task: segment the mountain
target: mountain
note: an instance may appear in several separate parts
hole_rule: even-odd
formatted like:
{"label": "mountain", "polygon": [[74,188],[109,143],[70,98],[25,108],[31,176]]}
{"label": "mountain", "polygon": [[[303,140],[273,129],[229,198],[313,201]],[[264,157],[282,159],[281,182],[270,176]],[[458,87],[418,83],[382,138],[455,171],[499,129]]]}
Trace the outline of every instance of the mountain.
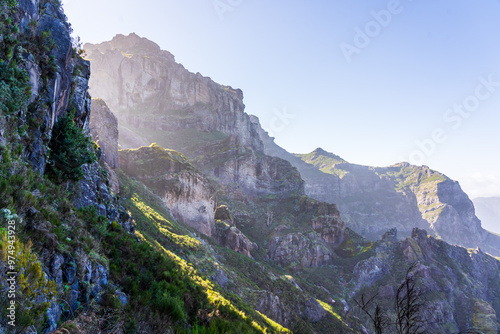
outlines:
{"label": "mountain", "polygon": [[476,215],[473,203],[460,187],[459,183],[450,179],[445,175],[433,170],[426,166],[413,166],[407,163],[400,163],[385,168],[364,166],[349,163],[340,157],[319,148],[308,154],[292,154],[279,147],[265,131],[261,131],[260,136],[263,140],[266,154],[280,157],[291,162],[300,172],[305,182],[306,194],[316,199],[337,204],[347,225],[360,234],[372,239],[378,239],[388,228],[397,227],[400,236],[408,236],[415,227],[428,229],[435,236],[448,242],[470,248],[480,247],[495,256],[500,254],[500,238],[484,229]]}
{"label": "mountain", "polygon": [[500,197],[489,197],[487,198],[477,198],[473,199],[473,200],[477,215],[481,220],[483,227],[489,231],[499,234],[500,232]]}
{"label": "mountain", "polygon": [[[449,334],[473,329],[489,334],[498,333],[497,315],[500,310],[500,261],[482,251],[454,246],[430,236],[423,229],[413,228],[410,235],[399,238],[395,228],[385,232],[379,240],[367,240],[346,225],[336,205],[308,197],[299,170],[286,160],[266,154],[266,139],[257,119],[245,113],[242,92],[186,70],[167,52],[142,37],[117,35],[113,41],[86,46],[90,62],[82,58],[83,51],[71,43],[70,28],[59,1],[0,1],[0,281],[1,333],[368,333],[371,329],[369,319],[354,305],[362,296],[378,295],[374,300],[394,320],[395,314],[390,309],[409,267],[418,284],[425,307],[425,332]],[[401,166],[402,175],[385,171],[388,185],[408,177],[408,193],[435,181],[433,172],[414,180],[412,166]],[[345,164],[340,158],[320,151],[321,158]],[[463,196],[453,196],[442,203],[461,203]],[[294,157],[297,161],[314,157]]]}
{"label": "mountain", "polygon": [[[111,41],[85,47],[92,66],[91,93],[107,102],[119,119],[122,177],[132,177],[147,186],[180,222],[195,228],[204,242],[221,246],[214,251],[225,256],[217,261],[225,274],[212,267],[213,278],[223,289],[236,294],[260,312],[295,332],[335,332],[361,331],[367,320],[353,306],[352,297],[369,292],[380,295],[380,305],[390,305],[398,285],[411,263],[420,262],[414,274],[418,276],[426,302],[438,320],[428,324],[428,332],[452,333],[477,326],[490,333],[496,332],[498,260],[482,252],[449,245],[428,235],[422,228],[434,229],[461,242],[475,243],[481,236],[480,222],[469,212],[468,199],[455,182],[428,168],[401,164],[386,168],[375,168],[353,165],[334,155],[319,149],[308,155],[292,155],[275,145],[260,126],[258,119],[245,113],[242,92],[186,70],[170,54],[144,38],[132,34],[128,36],[118,35]],[[261,277],[282,277],[297,288],[293,291],[261,281]],[[245,262],[233,262],[224,248],[244,255]],[[328,326],[332,313],[348,327]],[[193,263],[208,263],[201,254],[190,258]],[[339,210],[333,203],[331,192],[341,198]],[[366,240],[349,227],[371,236],[374,241]],[[290,294],[307,296],[301,302],[295,301]],[[260,268],[259,273],[248,271],[245,267]],[[458,237],[457,229],[468,234]],[[199,219],[208,209],[211,214]]]}

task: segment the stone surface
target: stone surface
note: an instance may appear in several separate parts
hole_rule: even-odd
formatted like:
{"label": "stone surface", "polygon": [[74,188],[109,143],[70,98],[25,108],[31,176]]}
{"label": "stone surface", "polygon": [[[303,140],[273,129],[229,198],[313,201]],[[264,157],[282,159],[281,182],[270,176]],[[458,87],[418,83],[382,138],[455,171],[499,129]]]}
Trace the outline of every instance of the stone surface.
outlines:
{"label": "stone surface", "polygon": [[214,217],[216,206],[215,190],[207,178],[196,170],[186,158],[180,153],[162,148],[156,144],[134,150],[123,150],[119,152],[121,168],[130,176],[134,177],[146,184],[156,195],[160,196],[176,218],[204,234],[211,236],[214,229]]}
{"label": "stone surface", "polygon": [[[439,323],[429,322],[426,326],[426,332],[443,332],[443,327],[447,328],[443,333],[455,333],[468,328],[480,328],[483,332],[494,333],[500,328],[496,319],[499,310],[497,302],[500,277],[500,261],[486,254],[479,249],[473,250],[451,245],[441,240],[435,239],[424,230],[416,228],[412,232],[411,237],[401,241],[397,241],[393,238],[387,238],[387,233],[376,249],[376,255],[358,263],[354,268],[353,294],[365,287],[378,287],[379,298],[392,302],[395,292],[401,281],[397,280],[393,281],[393,277],[402,277],[411,264],[415,264],[412,274],[417,278],[418,288],[421,292],[425,307],[435,318],[439,319]],[[405,258],[405,262],[396,261],[401,255]]]}
{"label": "stone surface", "polygon": [[500,255],[500,237],[488,232],[481,227],[481,222],[476,218],[473,204],[457,182],[425,166],[413,166],[407,163],[400,163],[389,167],[379,168],[352,164],[333,154],[319,148],[308,154],[292,155],[274,143],[274,139],[262,130],[258,134],[263,139],[266,154],[286,159],[299,170],[306,183],[305,188],[306,194],[319,200],[337,204],[342,212],[342,217],[348,226],[365,237],[375,240],[379,238],[390,228],[397,228],[400,237],[409,236],[415,227],[428,229],[434,236],[438,236],[451,243],[473,248],[480,246],[492,254]]}
{"label": "stone surface", "polygon": [[297,170],[284,160],[262,154],[263,144],[258,134],[260,125],[252,121],[252,117],[244,112],[243,95],[241,90],[218,84],[200,74],[192,74],[176,61],[170,52],[160,50],[159,46],[144,38],[132,34],[128,36],[118,35],[111,41],[95,45],[86,44],[85,48],[92,60],[91,91],[102,97],[118,117],[120,128],[120,143],[123,148],[134,148],[155,142],[164,147],[173,149],[185,154],[200,171],[220,182],[232,191],[239,192],[244,196],[279,193],[303,193],[303,182]]}
{"label": "stone surface", "polygon": [[227,223],[217,222],[215,226],[216,226],[216,238],[220,244],[233,250],[240,253],[252,258],[251,251],[258,249],[258,246],[242,233],[237,227],[231,226]]}
{"label": "stone surface", "polygon": [[118,139],[119,135],[118,128],[118,120],[103,100],[94,98],[92,102],[90,122],[90,132],[93,138],[101,148],[104,156],[103,160],[113,169],[119,168],[118,147]]}

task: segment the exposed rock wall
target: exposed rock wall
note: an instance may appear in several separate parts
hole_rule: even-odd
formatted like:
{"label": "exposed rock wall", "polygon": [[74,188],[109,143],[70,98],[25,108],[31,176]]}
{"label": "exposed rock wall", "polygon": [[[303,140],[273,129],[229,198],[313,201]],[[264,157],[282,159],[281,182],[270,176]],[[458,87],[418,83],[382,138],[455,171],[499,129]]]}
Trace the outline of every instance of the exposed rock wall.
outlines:
{"label": "exposed rock wall", "polygon": [[104,99],[116,114],[119,120],[121,133],[120,142],[123,147],[131,148],[156,142],[164,147],[173,149],[185,154],[201,172],[213,177],[232,191],[241,191],[244,196],[272,193],[303,193],[303,182],[298,172],[288,162],[262,154],[264,147],[259,135],[260,125],[251,120],[254,119],[244,111],[243,94],[241,90],[221,85],[202,75],[190,73],[180,64],[176,63],[172,53],[160,50],[158,45],[144,38],[132,34],[128,36],[118,35],[111,41],[95,45],[89,44],[84,45],[92,65],[91,91]]}
{"label": "exposed rock wall", "polygon": [[[78,56],[71,39],[71,28],[58,1],[19,0],[17,5],[8,13],[10,25],[19,27],[15,39],[19,44],[13,52],[17,60],[10,65],[26,70],[31,94],[25,105],[20,106],[15,115],[5,115],[5,110],[1,110],[0,125],[0,144],[4,145],[19,146],[21,152],[11,152],[13,160],[20,168],[15,171],[27,179],[32,178],[24,183],[33,182],[33,175],[21,161],[30,162],[33,171],[44,175],[48,158],[48,144],[52,137],[52,129],[61,117],[73,112],[75,124],[88,135],[91,109],[91,100],[88,91],[88,81],[90,77],[90,63]],[[92,303],[98,303],[104,291],[111,286],[107,259],[96,252],[85,251],[69,222],[57,219],[65,214],[76,217],[75,208],[95,207],[108,223],[115,222],[129,232],[133,232],[135,227],[134,221],[119,204],[117,198],[111,193],[107,179],[98,163],[83,165],[84,179],[79,182],[69,181],[61,186],[63,198],[57,198],[49,205],[39,204],[50,195],[41,193],[42,185],[31,193],[33,200],[24,207],[15,198],[16,216],[26,218],[21,227],[23,238],[33,237],[35,244],[32,251],[37,253],[44,275],[56,284],[57,295],[51,300],[43,296],[36,296],[36,303],[46,303],[50,305],[45,314],[43,333],[53,332],[63,319],[68,319],[75,315],[79,306],[87,307]],[[10,126],[17,124],[22,131],[8,132],[5,127],[8,122]],[[64,241],[56,229],[63,230],[67,233]],[[15,186],[19,194],[26,193],[26,188]],[[56,186],[44,184],[45,189],[54,190]],[[70,243],[74,244],[71,254],[67,248]],[[58,204],[64,202],[65,208],[57,208]],[[126,296],[117,290],[118,294],[126,301]],[[71,198],[66,198],[66,190],[71,193]],[[44,183],[38,175],[34,180]],[[47,211],[43,214],[39,211],[40,207]],[[35,315],[26,313],[27,319]],[[3,43],[6,36],[0,36]],[[37,332],[32,326],[30,332]],[[6,17],[1,17],[2,25]],[[7,164],[6,160],[2,159],[2,164]],[[39,287],[32,286],[34,292]]]}
{"label": "exposed rock wall", "polygon": [[[241,141],[241,146],[248,146],[255,150],[262,151],[262,143],[255,134],[256,130],[248,115],[244,113],[243,94],[241,90],[217,84],[208,77],[188,72],[181,64],[176,63],[173,55],[166,51],[162,51],[158,45],[144,38],[132,34],[128,36],[118,35],[111,41],[95,45],[85,44],[85,48],[91,61],[93,73],[91,81],[91,90],[106,101],[124,123],[131,124],[138,128],[150,128],[166,131],[176,128],[194,128],[204,131],[219,131],[226,134],[237,136]],[[171,112],[184,110],[190,117],[177,117]],[[160,118],[141,117],[142,114],[157,115]]]}
{"label": "exposed rock wall", "polygon": [[119,135],[118,128],[118,121],[116,117],[108,107],[104,101],[100,99],[92,99],[92,110],[90,120],[90,133],[101,149],[104,156],[103,160],[113,169],[119,168],[118,147],[118,139]]}
{"label": "exposed rock wall", "polygon": [[156,195],[160,196],[176,218],[206,235],[211,236],[214,229],[214,215],[217,203],[214,189],[209,180],[197,171],[182,154],[162,148],[155,144],[134,150],[123,150],[119,152],[120,162],[121,167],[129,176],[134,177],[146,184]]}
{"label": "exposed rock wall", "polygon": [[[52,128],[57,120],[69,110],[74,109],[77,122],[82,127],[88,130],[88,117],[90,113],[90,96],[87,91],[90,74],[90,66],[88,62],[74,56],[69,24],[61,8],[49,1],[45,2],[43,6],[39,1],[19,0],[19,10],[15,11],[13,24],[18,23],[20,32],[23,34],[20,38],[27,52],[23,53],[23,62],[21,66],[27,71],[31,88],[30,109],[30,118],[35,116],[40,122],[37,131],[33,131],[27,154],[29,159],[35,170],[43,174],[45,170],[46,160],[46,147],[51,135]],[[34,42],[48,32],[54,43],[49,55],[38,55],[40,46]],[[40,66],[47,66],[39,59],[43,57],[53,57],[53,67],[49,70]],[[36,23],[36,29],[31,33],[30,22]]]}
{"label": "exposed rock wall", "polygon": [[426,323],[426,332],[453,333],[472,328],[480,329],[486,333],[496,333],[500,327],[497,321],[497,316],[500,309],[498,292],[500,279],[500,261],[486,254],[479,249],[472,250],[450,245],[445,242],[429,236],[425,230],[414,229],[410,237],[398,242],[395,238],[386,238],[377,246],[376,255],[357,264],[354,271],[353,294],[363,287],[371,287],[372,291],[378,291],[380,298],[376,301],[384,304],[391,305],[398,285],[411,263],[417,263],[412,273],[417,279],[417,287],[422,293],[421,299],[425,301],[424,307],[436,321]]}

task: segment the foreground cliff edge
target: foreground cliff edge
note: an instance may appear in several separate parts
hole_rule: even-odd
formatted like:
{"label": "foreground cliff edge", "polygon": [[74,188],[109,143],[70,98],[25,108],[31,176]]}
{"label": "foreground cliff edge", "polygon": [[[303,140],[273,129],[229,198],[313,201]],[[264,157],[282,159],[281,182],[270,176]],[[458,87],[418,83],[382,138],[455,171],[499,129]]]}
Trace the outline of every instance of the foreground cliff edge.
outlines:
{"label": "foreground cliff edge", "polygon": [[[472,327],[489,334],[499,331],[496,315],[500,307],[500,261],[478,250],[467,250],[430,237],[424,230],[414,228],[402,242],[394,229],[375,241],[366,240],[346,226],[336,206],[307,197],[299,171],[285,160],[266,155],[260,124],[244,112],[242,92],[190,73],[174,62],[173,57],[152,43],[135,35],[116,37],[121,49],[89,50],[89,59],[121,63],[119,72],[141,79],[103,83],[100,90],[93,86],[94,101],[88,95],[89,63],[81,58],[71,42],[69,25],[57,1],[0,1],[1,63],[0,167],[1,245],[2,286],[0,331],[23,333],[192,333],[337,333],[366,332],[370,325],[363,313],[354,307],[353,297],[378,292],[380,305],[387,306],[393,302],[394,292],[412,263],[425,299],[436,318],[425,329],[433,333],[455,333]],[[5,284],[11,264],[18,274],[14,284]],[[14,311],[7,310],[11,285],[16,294]],[[15,226],[16,244],[9,243],[9,226]],[[108,88],[116,85],[121,91],[116,100]],[[128,149],[117,152],[118,129],[122,147]],[[93,70],[93,78],[99,79],[99,71]],[[91,132],[95,143],[88,141]],[[10,264],[8,255],[16,257]],[[153,77],[160,72],[163,79]]]}

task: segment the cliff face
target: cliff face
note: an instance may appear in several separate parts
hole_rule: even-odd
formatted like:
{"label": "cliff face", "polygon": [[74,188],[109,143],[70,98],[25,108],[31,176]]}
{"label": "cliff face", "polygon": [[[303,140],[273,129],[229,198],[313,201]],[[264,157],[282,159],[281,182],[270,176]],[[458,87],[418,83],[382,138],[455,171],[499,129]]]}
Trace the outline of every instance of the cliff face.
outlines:
{"label": "cliff face", "polygon": [[[128,232],[134,232],[134,221],[120,205],[109,185],[108,179],[98,161],[77,166],[84,177],[80,180],[47,180],[46,168],[53,158],[48,148],[54,136],[53,129],[60,119],[70,116],[71,130],[59,134],[70,141],[78,140],[74,133],[89,135],[91,100],[87,90],[90,73],[90,64],[79,56],[70,36],[71,28],[58,1],[19,0],[0,3],[0,152],[0,182],[2,186],[0,201],[2,231],[8,219],[16,222],[17,252],[15,256],[19,273],[16,289],[16,313],[25,320],[16,322],[15,332],[46,333],[54,331],[62,320],[68,319],[83,307],[98,303],[112,285],[108,264],[94,230],[91,234],[87,224],[101,224],[114,222],[116,227]],[[127,296],[117,289],[112,295],[127,304]],[[93,149],[89,141],[81,141],[79,149],[89,151]],[[0,319],[0,332],[7,332],[6,317]],[[8,263],[2,259],[0,264],[2,275],[6,272]],[[5,255],[6,243],[2,232],[1,251]],[[0,289],[5,292],[5,282],[3,278]],[[99,222],[93,220],[98,214],[102,215]],[[6,305],[7,299],[2,299],[2,308]]]}
{"label": "cliff face", "polygon": [[121,168],[125,173],[141,181],[165,202],[176,218],[200,232],[210,237],[215,227],[214,220],[216,201],[214,188],[206,178],[196,170],[182,154],[171,150],[167,150],[155,144],[146,147],[119,151]]}
{"label": "cliff face", "polygon": [[177,63],[172,55],[147,39],[132,34],[128,36],[118,35],[111,41],[95,45],[86,44],[85,49],[91,62],[93,75],[90,84],[93,95],[103,98],[117,116],[120,126],[120,144],[125,148],[131,148],[155,142],[162,146],[184,153],[200,171],[211,176],[234,191],[240,191],[247,195],[256,195],[262,193],[278,193],[303,192],[303,183],[298,172],[287,161],[263,155],[263,144],[258,134],[259,127],[244,110],[243,95],[241,90],[218,84],[198,73],[194,75]]}
{"label": "cliff face", "polygon": [[456,333],[466,329],[475,328],[485,333],[496,333],[500,327],[497,321],[497,315],[500,308],[498,291],[500,279],[500,262],[480,250],[468,250],[457,246],[453,246],[429,236],[425,230],[414,229],[410,237],[398,242],[395,238],[385,239],[377,246],[376,255],[358,263],[354,271],[355,277],[351,283],[354,287],[354,294],[364,287],[367,294],[378,293],[379,297],[376,302],[390,309],[397,287],[401,282],[403,271],[401,267],[402,263],[417,263],[412,273],[417,280],[418,288],[421,293],[421,299],[425,301],[424,307],[434,320],[425,324],[425,331],[431,333]]}
{"label": "cliff face", "polygon": [[[70,32],[70,27],[62,10],[50,1],[41,1],[19,0],[18,9],[12,16],[12,25],[18,25],[21,36],[21,43],[26,51],[21,54],[21,67],[27,72],[31,89],[30,104],[29,111],[20,115],[27,125],[30,118],[37,130],[30,132],[30,144],[27,148],[29,159],[35,170],[43,174],[45,170],[46,160],[46,147],[51,137],[52,128],[59,118],[69,110],[75,110],[75,119],[80,127],[88,129],[88,119],[90,112],[90,96],[87,91],[90,74],[90,67],[88,62],[79,57],[75,57]],[[48,44],[50,38],[53,42]],[[52,49],[46,50],[46,46]]]}
{"label": "cliff face", "polygon": [[289,161],[299,170],[305,182],[306,194],[316,199],[337,204],[347,225],[365,237],[376,239],[389,229],[396,226],[401,236],[408,236],[414,227],[425,228],[448,242],[472,248],[479,247],[492,254],[500,255],[500,238],[482,228],[481,223],[476,216],[473,204],[457,182],[425,166],[419,167],[403,163],[384,168],[380,168],[351,164],[331,153],[318,149],[308,154],[293,155],[278,147],[266,132],[262,131],[258,134],[263,140],[266,154],[280,157]]}
{"label": "cliff face", "polygon": [[91,92],[105,100],[116,113],[125,126],[131,125],[137,128],[148,128],[165,131],[190,128],[211,132],[218,131],[230,136],[238,137],[242,146],[248,146],[257,151],[263,151],[262,143],[255,134],[256,130],[248,115],[244,113],[243,94],[241,90],[217,84],[207,77],[189,72],[180,64],[176,63],[173,55],[166,51],[162,51],[158,45],[144,38],[132,34],[128,36],[118,35],[111,41],[95,45],[88,44],[84,46],[92,65],[93,73],[91,84]]}
{"label": "cliff face", "polygon": [[118,128],[118,121],[116,117],[107,106],[103,100],[97,99],[92,99],[92,105],[90,121],[90,132],[94,141],[97,143],[102,151],[104,161],[113,169],[119,168],[118,147],[118,139],[119,135]]}

